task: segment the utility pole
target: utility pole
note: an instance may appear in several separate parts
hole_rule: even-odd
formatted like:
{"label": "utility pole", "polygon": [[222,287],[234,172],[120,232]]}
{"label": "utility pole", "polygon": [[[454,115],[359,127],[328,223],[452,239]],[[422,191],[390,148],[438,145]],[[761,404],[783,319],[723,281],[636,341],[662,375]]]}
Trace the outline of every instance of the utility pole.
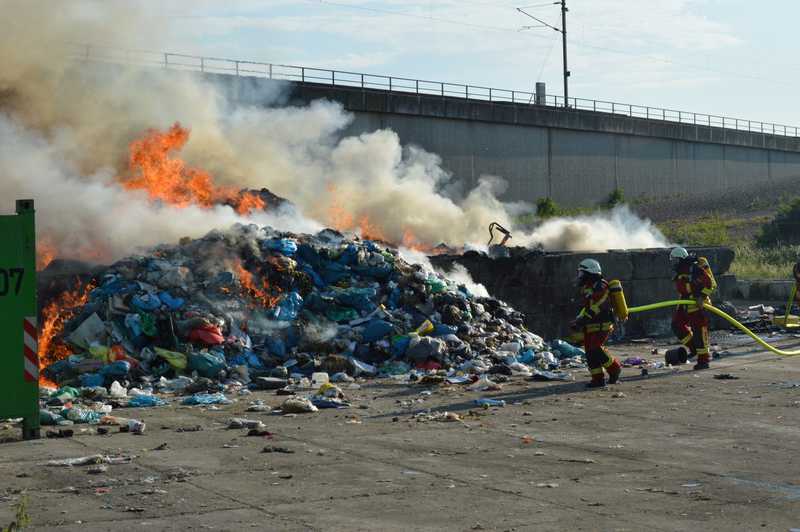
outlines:
{"label": "utility pole", "polygon": [[[558,0],[552,5],[560,5],[562,14],[562,27],[558,28],[536,17],[525,11],[526,7],[517,7],[517,11],[537,21],[542,26],[524,26],[520,29],[529,29],[545,27],[552,29],[562,34],[563,64],[564,103],[565,108],[569,108],[568,79],[571,73],[568,69],[567,50],[567,38],[566,15],[568,11],[566,4],[566,0]],[[528,6],[528,8],[533,7],[543,7],[543,5],[538,5],[534,6]]]}
{"label": "utility pole", "polygon": [[563,71],[564,93],[564,107],[569,108],[568,93],[568,79],[570,75],[570,71],[568,70],[567,51],[567,35],[566,16],[568,9],[566,6],[566,0],[561,0],[562,22],[562,26],[561,30],[562,36],[563,58]]}

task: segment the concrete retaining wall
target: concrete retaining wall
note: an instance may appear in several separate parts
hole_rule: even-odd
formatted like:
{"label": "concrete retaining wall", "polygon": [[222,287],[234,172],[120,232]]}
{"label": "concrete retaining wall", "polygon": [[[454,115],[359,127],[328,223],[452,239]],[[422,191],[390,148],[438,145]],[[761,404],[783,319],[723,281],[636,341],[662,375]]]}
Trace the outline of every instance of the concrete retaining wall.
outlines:
{"label": "concrete retaining wall", "polygon": [[800,153],[771,151],[766,149],[597,131],[574,130],[526,125],[518,125],[357,111],[346,134],[358,134],[385,128],[395,131],[403,143],[414,144],[439,155],[445,169],[470,186],[475,186],[482,175],[502,176],[510,184],[503,199],[533,202],[540,197],[551,197],[559,203],[570,205],[590,205],[601,202],[616,188],[623,189],[627,198],[647,197],[654,198],[678,195],[703,195],[740,190],[744,193],[764,187],[777,187],[788,181],[800,179]]}
{"label": "concrete retaining wall", "polygon": [[[492,295],[504,300],[527,315],[527,326],[534,332],[551,338],[565,335],[569,322],[576,316],[580,304],[574,280],[579,262],[590,256],[601,261],[606,279],[621,279],[629,306],[636,306],[676,298],[667,249],[612,251],[605,253],[545,253],[526,250],[522,248],[510,248],[510,257],[494,258],[482,253],[468,252],[460,256],[439,256],[430,258],[436,266],[448,269],[455,263],[463,264],[477,282],[483,283]],[[626,333],[632,336],[669,334],[671,309],[633,316],[626,326]],[[694,248],[697,253],[708,258],[716,277],[722,277],[734,259],[734,252],[727,248]]]}
{"label": "concrete retaining wall", "polygon": [[732,299],[740,299],[764,302],[777,302],[784,303],[788,300],[795,285],[794,280],[740,280],[735,284],[728,297]]}
{"label": "concrete retaining wall", "polygon": [[290,84],[289,103],[302,104],[321,98],[337,101],[354,114],[354,119],[346,134],[358,134],[379,129],[390,129],[396,132],[404,144],[414,144],[439,155],[445,168],[462,181],[473,187],[482,175],[502,176],[510,184],[503,199],[529,201],[548,196],[560,203],[571,205],[592,205],[604,200],[613,189],[622,188],[628,198],[673,196],[677,194],[700,195],[740,190],[744,193],[766,187],[777,187],[800,178],[800,138],[630,117],[622,115],[499,102],[480,102],[451,97],[395,93],[377,90],[306,84]]}

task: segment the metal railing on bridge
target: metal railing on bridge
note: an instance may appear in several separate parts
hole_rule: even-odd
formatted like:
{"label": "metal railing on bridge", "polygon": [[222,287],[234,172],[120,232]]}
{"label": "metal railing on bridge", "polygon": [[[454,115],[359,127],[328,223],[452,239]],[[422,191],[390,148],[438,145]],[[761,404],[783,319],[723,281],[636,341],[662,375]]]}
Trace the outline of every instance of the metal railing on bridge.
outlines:
{"label": "metal railing on bridge", "polygon": [[[536,94],[531,92],[445,82],[280,64],[199,56],[177,53],[124,49],[91,45],[73,45],[70,50],[70,57],[80,60],[144,66],[155,66],[163,68],[240,76],[252,76],[286,81],[383,90],[391,92],[453,97],[497,103],[529,104],[564,108],[564,97],[556,95],[546,95],[542,104],[537,104]],[[661,121],[713,127],[791,137],[800,137],[800,127],[722,116],[608,101],[569,97],[569,108]]]}

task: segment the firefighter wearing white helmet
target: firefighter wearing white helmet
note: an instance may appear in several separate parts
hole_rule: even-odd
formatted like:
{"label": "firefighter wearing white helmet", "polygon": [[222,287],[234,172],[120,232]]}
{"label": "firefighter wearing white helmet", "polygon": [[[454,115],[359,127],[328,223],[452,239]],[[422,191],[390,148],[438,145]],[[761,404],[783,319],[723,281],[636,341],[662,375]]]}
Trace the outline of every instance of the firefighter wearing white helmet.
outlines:
{"label": "firefighter wearing white helmet", "polygon": [[670,252],[670,260],[675,273],[673,279],[680,298],[693,300],[694,304],[677,306],[673,315],[672,328],[674,333],[682,344],[690,350],[692,356],[697,356],[697,362],[693,369],[697,370],[708,369],[710,360],[708,327],[710,322],[704,309],[704,304],[710,304],[710,296],[716,288],[716,281],[706,258],[690,254],[684,247],[675,247]]}
{"label": "firefighter wearing white helmet", "polygon": [[577,281],[580,288],[583,301],[582,307],[572,327],[583,332],[583,342],[591,377],[588,387],[601,387],[606,385],[604,371],[608,373],[608,383],[613,384],[618,382],[621,372],[621,366],[618,360],[606,350],[605,343],[613,329],[613,315],[608,282],[603,278],[600,263],[594,259],[585,259],[578,265],[578,276]]}

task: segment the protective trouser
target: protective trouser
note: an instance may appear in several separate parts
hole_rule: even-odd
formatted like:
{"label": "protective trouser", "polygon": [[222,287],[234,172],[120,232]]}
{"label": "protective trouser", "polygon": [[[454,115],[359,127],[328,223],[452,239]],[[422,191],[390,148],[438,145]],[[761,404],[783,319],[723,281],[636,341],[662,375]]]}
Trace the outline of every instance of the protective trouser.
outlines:
{"label": "protective trouser", "polygon": [[605,382],[603,370],[606,370],[612,380],[616,380],[621,370],[621,366],[617,359],[608,353],[604,345],[610,334],[610,328],[603,330],[590,330],[591,326],[584,328],[584,348],[586,355],[592,383],[601,383]]}
{"label": "protective trouser", "polygon": [[677,308],[673,315],[672,326],[672,330],[680,342],[689,349],[692,355],[697,357],[697,362],[709,362],[710,358],[709,351],[709,322],[706,313],[702,310],[694,306],[688,309],[684,306]]}

